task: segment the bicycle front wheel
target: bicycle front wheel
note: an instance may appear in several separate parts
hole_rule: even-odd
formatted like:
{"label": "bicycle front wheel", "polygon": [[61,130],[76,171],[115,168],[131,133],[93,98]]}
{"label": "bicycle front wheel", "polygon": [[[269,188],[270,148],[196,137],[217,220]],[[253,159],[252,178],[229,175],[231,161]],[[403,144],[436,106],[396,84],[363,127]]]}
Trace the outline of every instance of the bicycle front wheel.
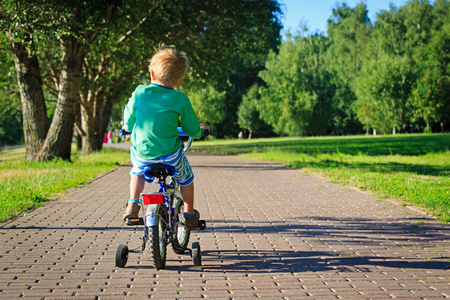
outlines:
{"label": "bicycle front wheel", "polygon": [[157,270],[164,268],[166,263],[166,248],[168,239],[167,234],[167,218],[166,209],[161,205],[158,212],[158,224],[149,227],[149,232],[150,254],[153,265]]}

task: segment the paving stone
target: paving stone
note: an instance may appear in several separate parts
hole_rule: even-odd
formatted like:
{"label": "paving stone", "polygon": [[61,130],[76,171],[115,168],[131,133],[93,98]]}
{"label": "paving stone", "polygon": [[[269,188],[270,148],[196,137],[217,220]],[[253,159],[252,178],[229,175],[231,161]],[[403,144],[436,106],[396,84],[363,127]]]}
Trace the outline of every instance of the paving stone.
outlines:
{"label": "paving stone", "polygon": [[[193,298],[232,299],[262,298],[271,299],[304,299],[308,298],[333,299],[438,299],[450,297],[450,225],[436,222],[433,218],[389,200],[379,199],[349,187],[342,186],[297,170],[289,170],[274,162],[246,160],[231,156],[189,153],[188,157],[195,172],[196,206],[207,223],[206,231],[192,232],[190,242],[199,241],[202,247],[202,267],[194,267],[190,257],[176,254],[169,249],[166,269],[157,271],[152,267],[149,253],[130,253],[126,268],[117,268],[114,263],[116,250],[119,244],[126,244],[131,250],[141,246],[142,227],[125,227],[121,218],[129,192],[129,163],[94,180],[88,185],[68,191],[64,196],[30,212],[26,216],[0,224],[0,298],[59,299],[185,299]],[[153,191],[157,185],[146,185],[146,191]]]}

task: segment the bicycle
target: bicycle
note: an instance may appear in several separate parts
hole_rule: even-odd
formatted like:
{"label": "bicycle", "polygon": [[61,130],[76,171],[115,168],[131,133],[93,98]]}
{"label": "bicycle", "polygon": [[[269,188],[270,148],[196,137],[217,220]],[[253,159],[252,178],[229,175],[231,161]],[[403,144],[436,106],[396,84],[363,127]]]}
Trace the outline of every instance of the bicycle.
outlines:
{"label": "bicycle", "polygon": [[[173,166],[158,163],[150,165],[144,168],[144,173],[148,174],[154,177],[156,183],[159,183],[159,190],[155,193],[141,193],[140,198],[142,212],[145,212],[144,218],[132,219],[126,219],[126,225],[133,226],[140,225],[144,225],[144,235],[140,238],[143,240],[142,246],[132,250],[129,250],[127,245],[120,244],[116,250],[115,263],[116,267],[125,267],[128,260],[129,253],[143,253],[146,247],[148,241],[150,245],[150,254],[153,266],[158,270],[164,268],[166,264],[167,246],[171,243],[173,251],[177,254],[184,254],[188,252],[192,258],[193,262],[195,266],[201,266],[201,250],[199,242],[194,242],[191,248],[187,248],[190,237],[190,230],[186,226],[183,212],[184,204],[179,186],[172,176],[176,170]],[[189,137],[182,151],[187,152],[192,144],[193,138]],[[192,230],[204,230],[207,223],[203,220],[199,220],[199,227]],[[187,135],[179,128],[177,128],[181,137],[187,137]],[[205,131],[204,136],[209,135],[209,131]],[[130,133],[121,131],[121,135]]]}

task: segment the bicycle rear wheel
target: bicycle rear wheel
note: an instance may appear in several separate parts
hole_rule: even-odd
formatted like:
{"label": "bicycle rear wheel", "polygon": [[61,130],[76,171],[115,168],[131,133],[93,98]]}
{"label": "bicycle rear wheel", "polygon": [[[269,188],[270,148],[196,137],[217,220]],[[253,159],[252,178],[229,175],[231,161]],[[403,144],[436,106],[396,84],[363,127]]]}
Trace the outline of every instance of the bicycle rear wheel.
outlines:
{"label": "bicycle rear wheel", "polygon": [[158,224],[149,227],[150,256],[154,267],[158,270],[164,268],[166,263],[166,251],[168,238],[167,235],[167,216],[165,207],[160,206],[158,213]]}
{"label": "bicycle rear wheel", "polygon": [[178,247],[185,248],[188,246],[190,235],[190,230],[186,227],[185,223],[184,214],[184,205],[182,201],[181,203],[177,208],[174,215],[174,234],[172,247],[174,252],[177,254],[182,254],[186,251]]}

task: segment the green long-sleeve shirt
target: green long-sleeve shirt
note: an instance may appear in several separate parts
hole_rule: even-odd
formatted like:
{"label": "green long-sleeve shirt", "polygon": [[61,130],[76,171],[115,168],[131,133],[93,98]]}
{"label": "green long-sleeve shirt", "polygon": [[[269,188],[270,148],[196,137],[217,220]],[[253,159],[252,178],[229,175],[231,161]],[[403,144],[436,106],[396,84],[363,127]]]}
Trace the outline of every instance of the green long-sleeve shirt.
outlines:
{"label": "green long-sleeve shirt", "polygon": [[155,84],[152,84],[147,86],[141,85],[136,88],[124,110],[124,129],[129,132],[132,132],[132,140],[135,153],[138,157],[145,159],[152,159],[171,154],[179,150],[182,145],[177,128],[181,119],[181,129],[189,136],[195,138],[199,138],[203,135],[203,130],[199,125],[195,112],[187,96],[181,92]]}

